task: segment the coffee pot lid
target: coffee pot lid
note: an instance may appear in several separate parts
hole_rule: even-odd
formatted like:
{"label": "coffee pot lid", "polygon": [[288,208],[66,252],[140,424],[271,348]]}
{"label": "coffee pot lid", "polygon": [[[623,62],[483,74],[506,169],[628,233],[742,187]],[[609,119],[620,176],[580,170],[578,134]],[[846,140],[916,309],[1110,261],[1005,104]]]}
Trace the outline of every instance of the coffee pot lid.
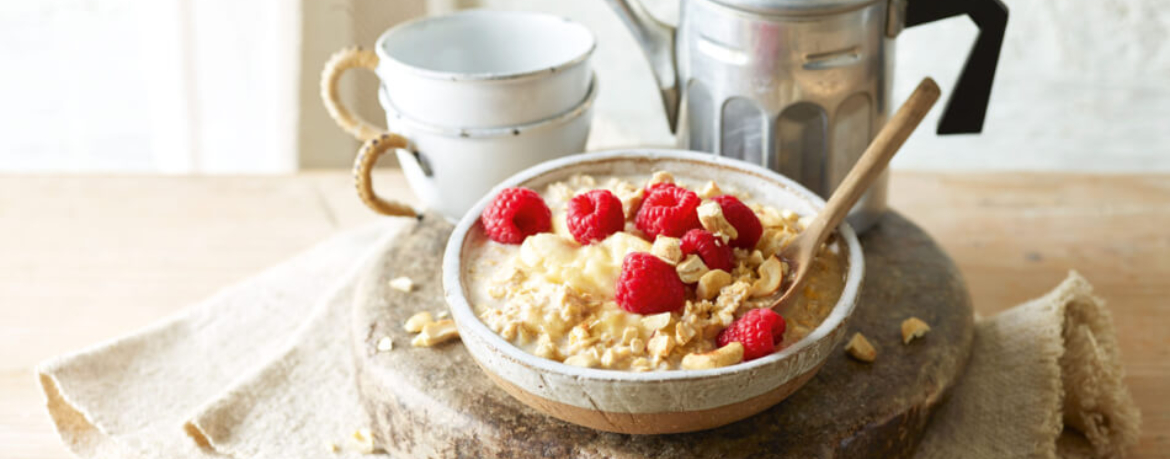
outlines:
{"label": "coffee pot lid", "polygon": [[821,13],[851,9],[885,0],[713,0],[717,3],[734,8],[763,14],[774,13]]}

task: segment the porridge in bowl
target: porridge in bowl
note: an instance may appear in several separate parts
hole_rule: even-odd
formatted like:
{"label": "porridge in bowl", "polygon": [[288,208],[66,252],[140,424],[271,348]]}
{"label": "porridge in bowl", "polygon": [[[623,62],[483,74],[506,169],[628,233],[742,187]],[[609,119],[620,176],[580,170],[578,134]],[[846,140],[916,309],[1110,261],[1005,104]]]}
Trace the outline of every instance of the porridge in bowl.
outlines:
{"label": "porridge in bowl", "polygon": [[576,366],[635,371],[716,368],[762,357],[799,341],[822,322],[841,297],[847,262],[836,241],[829,242],[818,255],[802,298],[781,316],[766,309],[788,279],[788,267],[775,256],[804,226],[805,220],[793,212],[753,201],[748,193],[711,182],[694,182],[661,172],[648,176],[595,177],[581,174],[538,190],[510,187],[494,197],[480,218],[484,231],[470,235],[468,265],[463,273],[472,310],[493,332],[530,354]]}

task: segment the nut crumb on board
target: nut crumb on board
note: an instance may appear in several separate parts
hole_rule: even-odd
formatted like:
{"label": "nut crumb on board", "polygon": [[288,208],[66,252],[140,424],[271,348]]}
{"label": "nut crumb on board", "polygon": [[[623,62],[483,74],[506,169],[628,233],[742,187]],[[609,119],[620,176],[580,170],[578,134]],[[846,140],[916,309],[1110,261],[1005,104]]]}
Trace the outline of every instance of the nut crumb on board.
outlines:
{"label": "nut crumb on board", "polygon": [[433,322],[434,319],[430,312],[424,311],[415,314],[406,320],[403,327],[406,331],[414,333],[421,332],[426,325]]}
{"label": "nut crumb on board", "polygon": [[453,320],[448,319],[426,324],[421,331],[411,342],[412,346],[417,347],[431,347],[448,341],[458,337],[459,335]]}
{"label": "nut crumb on board", "polygon": [[364,454],[370,454],[375,453],[376,449],[370,429],[366,428],[360,428],[353,432],[350,439],[354,450],[357,452]]}
{"label": "nut crumb on board", "polygon": [[922,337],[931,329],[929,325],[916,317],[909,317],[901,323],[901,331],[904,344],[908,344],[914,339]]}
{"label": "nut crumb on board", "polygon": [[376,348],[378,352],[387,352],[393,349],[393,343],[392,339],[388,336],[383,336],[377,343]]}
{"label": "nut crumb on board", "polygon": [[389,281],[389,286],[394,289],[400,291],[408,293],[412,291],[414,287],[413,281],[408,277],[403,276],[395,278]]}
{"label": "nut crumb on board", "polygon": [[876,350],[870,343],[861,333],[857,332],[852,337],[846,347],[847,354],[860,361],[870,363],[874,361],[877,355]]}

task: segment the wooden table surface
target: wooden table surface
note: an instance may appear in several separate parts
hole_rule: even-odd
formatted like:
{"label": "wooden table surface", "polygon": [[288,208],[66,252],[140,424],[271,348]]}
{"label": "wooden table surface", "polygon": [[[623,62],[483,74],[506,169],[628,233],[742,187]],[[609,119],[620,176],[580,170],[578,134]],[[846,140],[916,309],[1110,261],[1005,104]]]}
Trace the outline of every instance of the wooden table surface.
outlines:
{"label": "wooden table surface", "polygon": [[[51,425],[32,369],[38,362],[145,326],[293,254],[334,233],[377,218],[363,208],[354,195],[347,171],[321,171],[289,176],[249,177],[68,176],[0,176],[0,458],[69,458]],[[1144,415],[1143,434],[1132,458],[1170,458],[1170,234],[1170,175],[952,174],[895,171],[891,191],[891,204],[931,233],[953,256],[970,286],[977,310],[986,316],[1046,292],[1064,278],[1069,269],[1077,269],[1091,281],[1113,310],[1130,388]],[[407,193],[399,172],[385,171],[377,178],[383,193]]]}

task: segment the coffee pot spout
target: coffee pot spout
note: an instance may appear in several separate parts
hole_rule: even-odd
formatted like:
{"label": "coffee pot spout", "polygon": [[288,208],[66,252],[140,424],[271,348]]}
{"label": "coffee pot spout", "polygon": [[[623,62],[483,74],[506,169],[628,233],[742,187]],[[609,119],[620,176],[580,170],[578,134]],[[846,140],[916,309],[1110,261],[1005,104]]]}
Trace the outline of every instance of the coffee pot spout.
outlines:
{"label": "coffee pot spout", "polygon": [[605,0],[623,21],[641,47],[648,60],[659,87],[667,118],[672,134],[676,129],[680,100],[680,94],[675,55],[675,28],[659,20],[649,13],[639,0]]}

